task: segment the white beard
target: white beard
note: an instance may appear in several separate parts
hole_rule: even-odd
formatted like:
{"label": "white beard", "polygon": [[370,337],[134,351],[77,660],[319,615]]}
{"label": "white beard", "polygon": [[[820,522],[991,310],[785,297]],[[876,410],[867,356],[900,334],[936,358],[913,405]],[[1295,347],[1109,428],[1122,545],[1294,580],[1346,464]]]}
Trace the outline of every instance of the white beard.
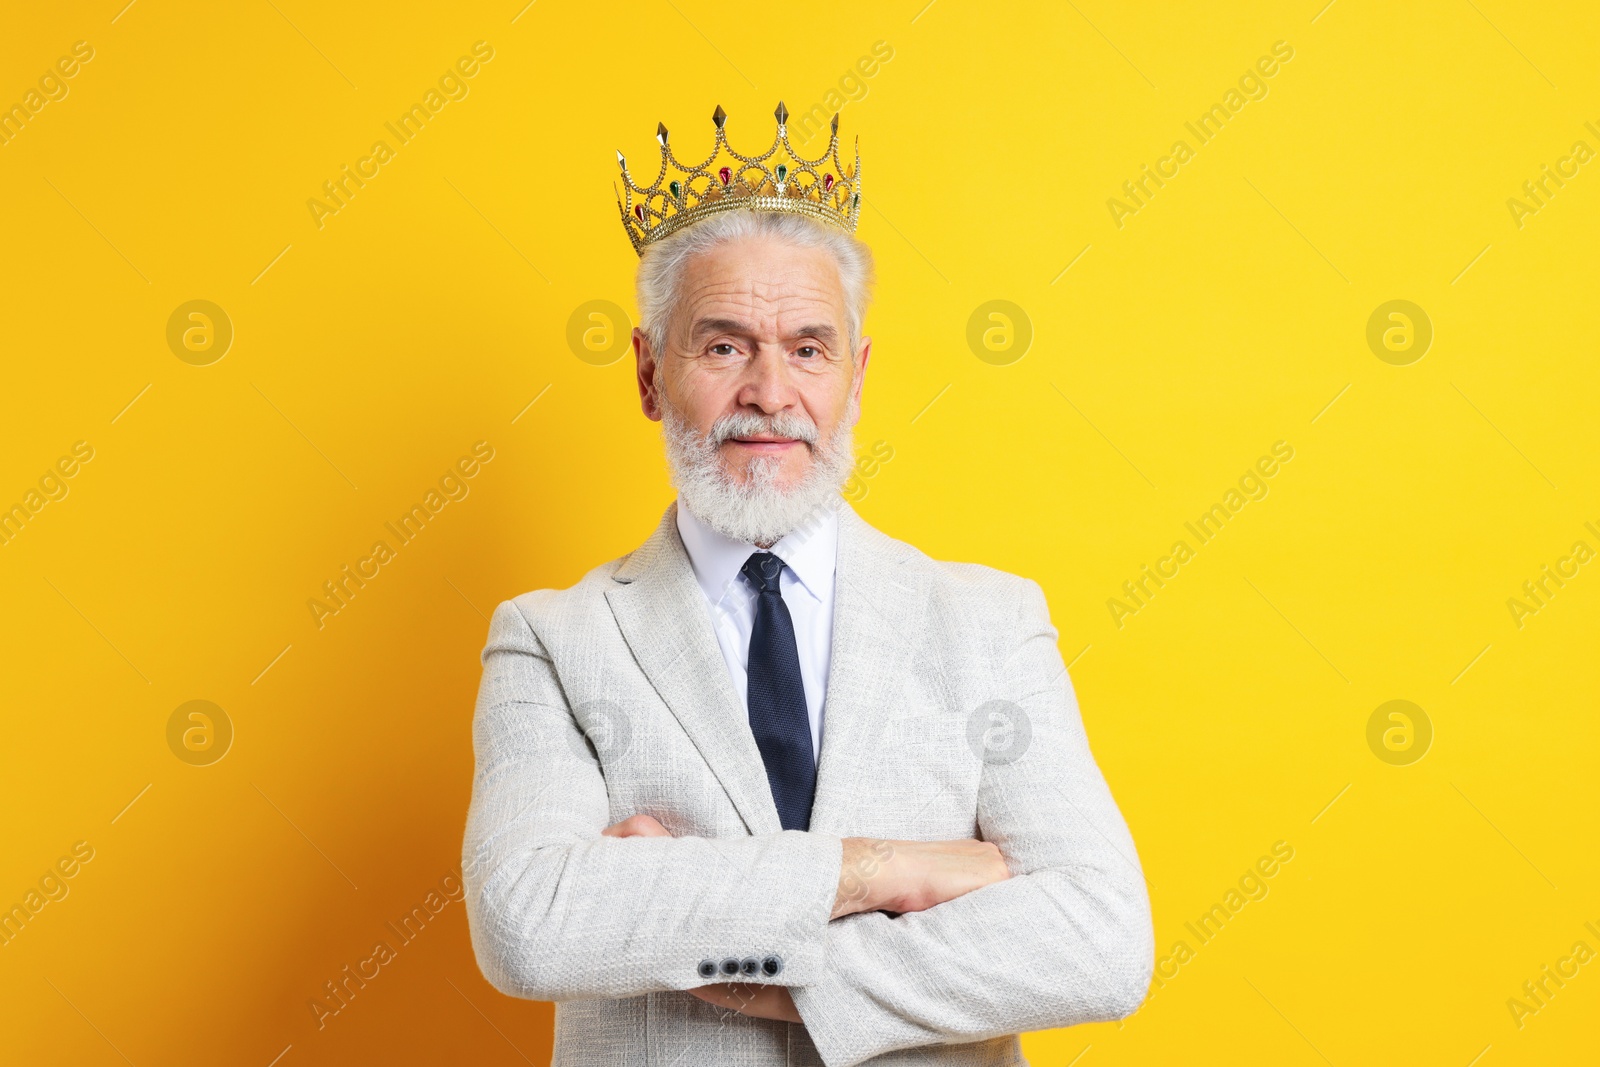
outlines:
{"label": "white beard", "polygon": [[[679,491],[681,503],[707,525],[733,540],[768,547],[801,525],[820,508],[839,505],[841,491],[853,468],[853,425],[859,409],[855,397],[829,440],[819,446],[817,426],[805,416],[788,411],[772,416],[743,412],[719,417],[706,435],[698,432],[658,387],[663,415],[663,435],[672,483]],[[812,451],[812,465],[798,484],[786,489],[777,484],[784,457],[760,454],[751,458],[744,483],[737,482],[725,467],[718,446],[729,437],[766,433],[803,440]]]}

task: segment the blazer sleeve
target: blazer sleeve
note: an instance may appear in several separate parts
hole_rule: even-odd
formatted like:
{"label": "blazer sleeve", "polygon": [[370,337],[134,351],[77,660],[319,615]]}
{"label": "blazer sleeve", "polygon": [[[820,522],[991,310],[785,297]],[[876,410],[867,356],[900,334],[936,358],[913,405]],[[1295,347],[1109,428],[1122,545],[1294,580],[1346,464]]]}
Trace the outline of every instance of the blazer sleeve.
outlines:
{"label": "blazer sleeve", "polygon": [[500,604],[491,621],[473,727],[476,764],[463,850],[463,871],[470,936],[481,971],[490,983],[506,994],[540,1001],[629,997],[708,984],[697,968],[703,960],[779,958],[781,968],[774,977],[762,972],[754,981],[782,985],[819,980],[823,970],[823,938],[836,897],[842,848],[840,838],[794,831],[716,840],[692,837],[615,839],[599,836],[612,819],[603,774],[567,704],[550,655],[515,601]]}
{"label": "blazer sleeve", "polygon": [[932,1044],[958,1043],[1128,1016],[1142,1003],[1152,977],[1154,948],[1151,914],[1141,867],[1130,835],[1089,747],[1041,588],[1023,579],[1022,603],[999,698],[1014,703],[1015,738],[1027,733],[1027,743],[985,757],[977,798],[980,835],[1000,848],[1012,877],[923,911],[893,916],[884,912],[857,913],[832,921],[826,932],[826,966],[818,979],[789,990],[826,1067],[847,1067],[888,1051]]}

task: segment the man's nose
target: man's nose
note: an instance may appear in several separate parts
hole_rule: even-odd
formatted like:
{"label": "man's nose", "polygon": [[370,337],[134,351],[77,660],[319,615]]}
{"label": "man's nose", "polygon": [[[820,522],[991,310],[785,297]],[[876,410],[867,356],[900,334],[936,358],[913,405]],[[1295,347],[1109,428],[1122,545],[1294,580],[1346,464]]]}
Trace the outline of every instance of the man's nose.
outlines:
{"label": "man's nose", "polygon": [[740,385],[738,401],[742,406],[754,406],[769,414],[773,414],[794,404],[795,392],[788,365],[781,348],[762,346],[748,364]]}

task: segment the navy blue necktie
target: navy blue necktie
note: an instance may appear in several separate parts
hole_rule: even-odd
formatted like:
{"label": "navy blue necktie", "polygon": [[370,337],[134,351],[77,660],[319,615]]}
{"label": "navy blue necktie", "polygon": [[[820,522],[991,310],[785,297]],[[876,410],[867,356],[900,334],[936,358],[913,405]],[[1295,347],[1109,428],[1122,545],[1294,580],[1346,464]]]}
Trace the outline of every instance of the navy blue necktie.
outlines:
{"label": "navy blue necktie", "polygon": [[741,570],[758,594],[747,664],[747,695],[750,726],[764,762],[769,783],[783,829],[808,830],[814,792],[816,771],[808,712],[792,619],[779,589],[784,564],[776,555],[759,551],[751,555]]}

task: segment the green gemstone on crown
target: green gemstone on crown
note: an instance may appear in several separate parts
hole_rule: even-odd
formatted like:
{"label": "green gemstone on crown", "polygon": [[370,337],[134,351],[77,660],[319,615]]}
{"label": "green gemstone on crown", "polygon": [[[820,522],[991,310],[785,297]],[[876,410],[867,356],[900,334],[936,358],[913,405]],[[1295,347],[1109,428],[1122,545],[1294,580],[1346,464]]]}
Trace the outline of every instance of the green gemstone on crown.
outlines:
{"label": "green gemstone on crown", "polygon": [[778,164],[775,170],[776,177],[779,182],[785,182],[788,172],[787,166],[783,164]]}
{"label": "green gemstone on crown", "polygon": [[669,182],[669,190],[672,197],[675,201],[680,199],[681,190],[681,186],[679,182],[675,180]]}

